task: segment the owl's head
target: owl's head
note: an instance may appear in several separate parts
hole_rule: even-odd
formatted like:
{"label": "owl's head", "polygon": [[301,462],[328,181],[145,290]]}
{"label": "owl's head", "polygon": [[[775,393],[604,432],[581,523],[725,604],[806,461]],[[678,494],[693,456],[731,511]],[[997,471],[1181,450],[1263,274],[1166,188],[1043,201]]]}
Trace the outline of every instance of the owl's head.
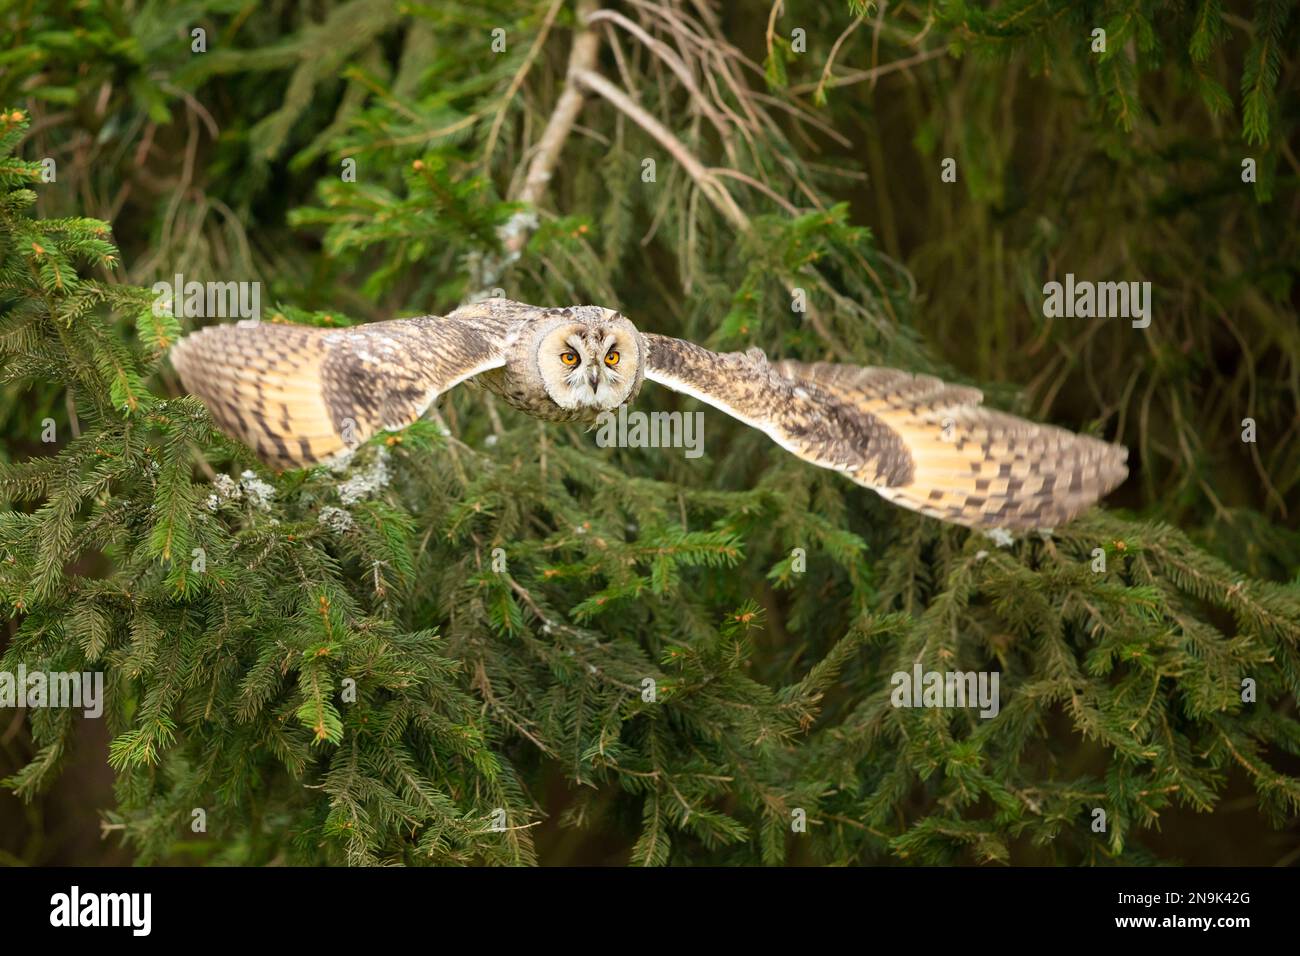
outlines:
{"label": "owl's head", "polygon": [[642,383],[644,374],[643,340],[632,323],[621,313],[595,306],[577,306],[549,311],[540,324],[535,354],[536,366],[547,394],[560,407],[573,410],[591,409],[593,413],[615,409],[634,398]]}

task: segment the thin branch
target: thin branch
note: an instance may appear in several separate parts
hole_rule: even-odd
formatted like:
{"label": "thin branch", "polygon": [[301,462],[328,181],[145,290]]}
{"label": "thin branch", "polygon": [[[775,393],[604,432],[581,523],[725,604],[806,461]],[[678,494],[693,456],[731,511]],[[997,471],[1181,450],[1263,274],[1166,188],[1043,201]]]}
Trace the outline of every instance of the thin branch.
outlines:
{"label": "thin branch", "polygon": [[516,72],[496,114],[484,149],[483,160],[485,165],[490,163],[498,135],[510,105],[535,61],[538,54],[547,37],[564,0],[553,0],[545,16],[535,39],[519,68]]}
{"label": "thin branch", "polygon": [[[870,69],[843,74],[824,83],[825,87],[839,87],[867,81],[874,81],[877,77],[902,70],[945,55],[947,51],[941,48],[921,52],[910,57]],[[820,82],[797,85],[790,88],[789,93],[796,94],[816,90],[824,85]]]}
{"label": "thin branch", "polygon": [[[711,169],[703,164],[682,141],[657,119],[636,103],[623,91],[601,75],[590,70],[576,72],[573,77],[613,105],[660,143],[696,183],[700,190],[724,218],[728,220],[738,232],[748,233],[751,225],[749,219]],[[803,314],[822,339],[842,358],[847,358],[850,354],[825,325],[820,316],[811,307]]]}
{"label": "thin branch", "polygon": [[737,228],[744,231],[749,229],[749,219],[728,192],[702,163],[681,141],[656,118],[636,103],[622,90],[593,70],[580,70],[572,75],[579,82],[611,103],[662,145],[701,188],[705,195],[724,217]]}
{"label": "thin branch", "polygon": [[822,71],[819,81],[815,87],[814,100],[820,102],[818,98],[823,92],[835,60],[842,45],[853,32],[860,26],[864,19],[864,15],[859,15],[853,21],[841,34],[834,43]]}
{"label": "thin branch", "polygon": [[783,6],[783,0],[775,0],[770,10],[765,35],[765,39],[767,54],[769,61],[773,59],[775,55],[775,30],[776,22],[781,14]]}
{"label": "thin branch", "polygon": [[[595,0],[577,0],[576,11],[581,28],[574,37],[564,86],[539,140],[525,152],[531,156],[522,186],[514,198],[530,206],[538,205],[548,186],[566,142],[573,131],[586,96],[573,76],[580,70],[593,68],[596,64],[600,42],[598,30],[586,22],[586,18],[597,9]],[[478,285],[491,288],[502,269],[520,255],[537,223],[532,216],[516,215],[500,232],[505,255],[485,258],[478,275]],[[539,37],[508,90],[506,104],[514,96],[542,41]],[[484,161],[489,161],[497,127],[495,122]],[[557,8],[557,3],[548,13],[543,30],[548,30]],[[498,121],[504,113],[498,112]]]}
{"label": "thin branch", "polygon": [[795,205],[777,193],[766,184],[745,173],[726,167],[710,167],[709,172],[714,175],[727,177],[742,181],[761,192],[783,208],[791,216],[799,216],[801,212]]}
{"label": "thin branch", "polygon": [[[530,166],[519,196],[520,201],[534,205],[538,202],[546,189],[564,146],[584,102],[584,95],[575,78],[581,72],[589,71],[595,67],[599,46],[599,32],[585,24],[586,18],[597,9],[593,0],[578,0],[577,8],[578,20],[585,26],[575,36],[571,50],[565,85],[539,141],[537,152]],[[511,238],[508,251],[517,252],[526,240],[526,235],[520,234]]]}

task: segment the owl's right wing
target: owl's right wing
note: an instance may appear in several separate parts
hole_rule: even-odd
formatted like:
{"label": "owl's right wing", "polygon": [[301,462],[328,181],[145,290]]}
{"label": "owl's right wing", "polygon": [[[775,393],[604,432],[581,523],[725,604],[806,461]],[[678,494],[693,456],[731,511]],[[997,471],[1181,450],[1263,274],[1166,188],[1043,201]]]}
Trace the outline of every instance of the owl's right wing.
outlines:
{"label": "owl's right wing", "polygon": [[487,304],[464,307],[446,317],[429,316],[334,329],[280,323],[232,324],[209,327],[183,338],[171,350],[171,360],[187,390],[202,399],[223,431],[247,444],[267,464],[278,469],[308,466],[352,449],[377,432],[405,427],[420,417],[439,395],[469,378],[505,364],[508,338],[519,311],[510,307]]}

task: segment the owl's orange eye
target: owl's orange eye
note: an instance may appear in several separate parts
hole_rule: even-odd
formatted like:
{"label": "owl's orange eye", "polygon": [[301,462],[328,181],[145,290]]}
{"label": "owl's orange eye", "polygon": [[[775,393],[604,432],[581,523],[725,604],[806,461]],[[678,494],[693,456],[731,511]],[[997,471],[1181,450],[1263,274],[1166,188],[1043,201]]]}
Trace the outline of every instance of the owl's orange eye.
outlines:
{"label": "owl's orange eye", "polygon": [[565,351],[560,357],[563,364],[570,367],[575,366],[578,362],[578,355],[572,351]]}
{"label": "owl's orange eye", "polygon": [[612,350],[606,354],[604,361],[611,367],[618,365],[620,358],[619,352],[616,350]]}

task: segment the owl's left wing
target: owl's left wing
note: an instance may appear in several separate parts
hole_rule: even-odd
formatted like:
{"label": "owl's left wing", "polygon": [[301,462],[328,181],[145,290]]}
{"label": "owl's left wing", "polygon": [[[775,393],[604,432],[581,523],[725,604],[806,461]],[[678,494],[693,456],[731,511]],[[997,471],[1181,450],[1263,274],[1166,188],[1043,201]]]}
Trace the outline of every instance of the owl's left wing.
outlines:
{"label": "owl's left wing", "polygon": [[1022,529],[1055,527],[1064,524],[1126,478],[1126,448],[981,407],[982,393],[973,388],[949,385],[936,378],[893,370],[824,363],[769,362],[760,350],[720,354],[678,339],[648,333],[649,353],[646,378],[697,398],[762,431],[791,453],[816,465],[837,470],[893,502],[931,516],[970,527]]}
{"label": "owl's left wing", "polygon": [[515,317],[509,307],[489,305],[469,306],[446,317],[429,316],[334,329],[280,323],[230,324],[209,327],[185,337],[173,347],[170,358],[188,391],[202,399],[222,430],[246,443],[267,464],[280,469],[316,463],[350,450],[380,430],[401,428],[416,420],[440,394],[473,376],[505,364],[504,348]]}

